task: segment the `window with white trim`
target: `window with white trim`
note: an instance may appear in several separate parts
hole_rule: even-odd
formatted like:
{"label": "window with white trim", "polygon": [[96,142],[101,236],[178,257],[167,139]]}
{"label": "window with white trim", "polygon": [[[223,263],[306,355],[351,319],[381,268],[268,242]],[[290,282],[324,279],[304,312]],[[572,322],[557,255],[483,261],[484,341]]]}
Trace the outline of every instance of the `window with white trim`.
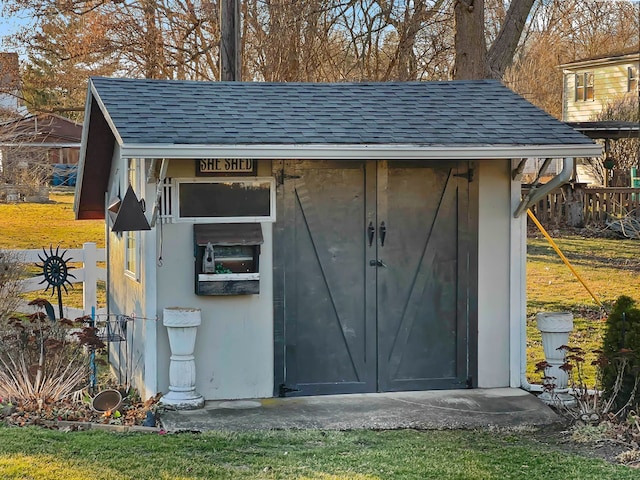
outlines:
{"label": "window with white trim", "polygon": [[588,101],[594,99],[594,72],[584,72],[575,74],[575,101]]}
{"label": "window with white trim", "polygon": [[221,177],[202,179],[176,179],[173,193],[174,199],[172,203],[176,221],[187,221],[195,223],[238,223],[275,221],[275,179],[268,177],[235,178]]}
{"label": "window with white trim", "polygon": [[[140,231],[126,231],[124,236],[125,246],[125,274],[135,280],[139,280],[140,264]],[[125,190],[131,185],[138,198],[140,198],[141,186],[141,160],[134,158],[130,158],[126,160],[127,162],[127,182]]]}
{"label": "window with white trim", "polygon": [[638,91],[638,67],[630,66],[628,69],[628,73],[627,92],[634,93]]}

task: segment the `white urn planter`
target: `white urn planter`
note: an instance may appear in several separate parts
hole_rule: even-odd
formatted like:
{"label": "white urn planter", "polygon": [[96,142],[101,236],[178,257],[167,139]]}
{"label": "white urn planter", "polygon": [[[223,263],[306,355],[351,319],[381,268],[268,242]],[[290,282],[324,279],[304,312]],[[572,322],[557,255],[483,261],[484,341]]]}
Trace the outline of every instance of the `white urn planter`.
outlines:
{"label": "white urn planter", "polygon": [[560,347],[568,344],[570,333],[573,329],[573,315],[568,312],[543,312],[536,315],[537,327],[541,333],[545,359],[549,366],[545,371],[546,377],[552,377],[544,382],[547,386],[553,384],[553,388],[548,388],[538,397],[545,403],[551,405],[561,403],[567,405],[575,403],[575,399],[568,393],[568,383],[569,377],[568,372],[560,368],[565,362],[566,351]]}
{"label": "white urn planter", "polygon": [[170,405],[179,410],[190,410],[204,407],[204,398],[196,390],[196,369],[194,353],[197,329],[201,322],[201,309],[177,307],[171,307],[163,309],[163,324],[167,329],[171,351],[169,371],[169,392],[162,397],[160,403]]}

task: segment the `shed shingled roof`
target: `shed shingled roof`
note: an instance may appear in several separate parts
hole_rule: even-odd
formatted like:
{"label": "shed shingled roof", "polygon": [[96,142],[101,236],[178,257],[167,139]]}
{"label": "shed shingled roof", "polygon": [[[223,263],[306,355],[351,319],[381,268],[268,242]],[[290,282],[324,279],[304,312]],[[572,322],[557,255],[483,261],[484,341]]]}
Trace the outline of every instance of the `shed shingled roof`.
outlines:
{"label": "shed shingled roof", "polygon": [[543,145],[590,144],[590,140],[531,104],[499,82],[494,80],[437,82],[367,83],[285,83],[211,82],[92,78],[93,94],[106,112],[117,137],[122,144],[209,145],[245,145],[268,144],[274,145],[313,144],[352,145],[410,144],[415,145]]}

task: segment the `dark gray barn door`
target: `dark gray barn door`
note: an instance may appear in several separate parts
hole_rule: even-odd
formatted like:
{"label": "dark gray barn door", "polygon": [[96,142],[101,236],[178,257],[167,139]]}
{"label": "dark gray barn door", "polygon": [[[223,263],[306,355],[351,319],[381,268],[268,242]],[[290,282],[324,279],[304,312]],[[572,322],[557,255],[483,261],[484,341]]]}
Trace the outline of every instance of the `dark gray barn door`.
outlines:
{"label": "dark gray barn door", "polygon": [[276,276],[282,275],[276,285],[276,321],[276,380],[280,394],[305,395],[464,387],[469,374],[469,343],[468,180],[462,176],[470,169],[467,164],[450,163],[428,164],[421,162],[308,161],[283,163],[281,175],[279,225],[276,229]]}

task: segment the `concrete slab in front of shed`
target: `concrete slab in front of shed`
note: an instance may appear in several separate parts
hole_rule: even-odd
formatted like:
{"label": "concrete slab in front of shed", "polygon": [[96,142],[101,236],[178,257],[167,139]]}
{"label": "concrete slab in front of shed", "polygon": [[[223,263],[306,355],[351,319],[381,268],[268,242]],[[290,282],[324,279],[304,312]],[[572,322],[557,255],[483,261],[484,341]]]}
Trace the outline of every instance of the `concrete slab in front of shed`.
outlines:
{"label": "concrete slab in front of shed", "polygon": [[400,429],[404,428],[427,429],[472,428],[495,426],[507,428],[550,424],[559,421],[559,417],[535,396],[520,389],[501,388],[487,389],[359,394],[229,401],[208,401],[203,409],[187,411],[165,411],[160,416],[161,425],[167,432],[220,430],[229,431],[246,431],[284,429],[315,429],[338,430],[367,429]]}

